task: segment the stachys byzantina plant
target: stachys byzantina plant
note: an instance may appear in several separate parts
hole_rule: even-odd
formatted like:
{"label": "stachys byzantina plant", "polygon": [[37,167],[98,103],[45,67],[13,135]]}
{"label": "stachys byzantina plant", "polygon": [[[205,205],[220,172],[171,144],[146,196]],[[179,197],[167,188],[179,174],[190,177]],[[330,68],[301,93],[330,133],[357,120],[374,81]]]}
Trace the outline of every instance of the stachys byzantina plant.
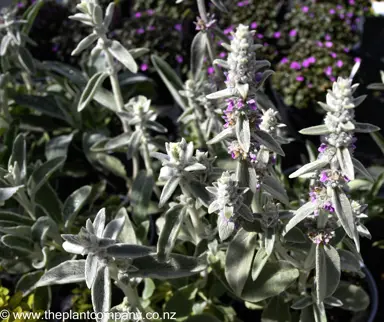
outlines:
{"label": "stachys byzantina plant", "polygon": [[[362,205],[348,196],[348,183],[355,179],[355,172],[372,181],[371,175],[359,161],[353,157],[356,142],[355,133],[369,133],[380,129],[374,125],[356,122],[354,118],[354,108],[362,103],[365,96],[354,98],[353,94],[357,88],[358,84],[352,84],[353,78],[359,67],[357,63],[348,79],[340,77],[333,84],[332,90],[328,92],[325,103],[319,102],[320,106],[327,112],[324,118],[324,124],[304,129],[300,133],[310,135],[321,135],[322,139],[317,160],[305,165],[290,175],[290,178],[301,177],[311,179],[309,200],[295,212],[294,216],[286,225],[283,232],[284,237],[299,226],[313,242],[306,261],[307,269],[314,265],[315,271],[315,278],[312,290],[312,296],[316,304],[315,314],[325,317],[324,304],[335,306],[345,306],[344,300],[338,297],[338,286],[342,287],[344,282],[340,282],[341,270],[360,271],[359,266],[363,265],[361,257],[358,253],[360,249],[359,236],[371,238],[367,228],[362,224],[361,219],[367,217],[363,212],[367,205]],[[309,272],[303,273],[300,279],[302,284],[309,278]],[[350,251],[336,247],[341,241]],[[355,263],[352,268],[345,263]],[[354,241],[354,244],[349,241],[348,237]]]}

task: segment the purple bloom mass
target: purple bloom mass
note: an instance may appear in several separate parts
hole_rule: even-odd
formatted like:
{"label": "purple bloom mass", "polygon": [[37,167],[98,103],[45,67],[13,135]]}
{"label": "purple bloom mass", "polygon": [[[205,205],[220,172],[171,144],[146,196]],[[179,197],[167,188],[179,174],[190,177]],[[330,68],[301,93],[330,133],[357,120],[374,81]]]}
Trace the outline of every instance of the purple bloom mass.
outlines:
{"label": "purple bloom mass", "polygon": [[307,13],[309,11],[309,7],[308,6],[304,6],[301,8],[303,12]]}
{"label": "purple bloom mass", "polygon": [[328,146],[324,143],[322,143],[318,149],[318,150],[320,153],[324,153],[326,151],[327,147]]}
{"label": "purple bloom mass", "polygon": [[289,36],[291,37],[295,37],[297,34],[297,30],[293,29],[289,32]]}
{"label": "purple bloom mass", "polygon": [[299,70],[301,68],[301,64],[299,62],[295,61],[291,63],[290,66],[291,69]]}
{"label": "purple bloom mass", "polygon": [[320,175],[320,180],[322,183],[326,183],[324,182],[328,181],[328,175],[327,171],[322,171]]}

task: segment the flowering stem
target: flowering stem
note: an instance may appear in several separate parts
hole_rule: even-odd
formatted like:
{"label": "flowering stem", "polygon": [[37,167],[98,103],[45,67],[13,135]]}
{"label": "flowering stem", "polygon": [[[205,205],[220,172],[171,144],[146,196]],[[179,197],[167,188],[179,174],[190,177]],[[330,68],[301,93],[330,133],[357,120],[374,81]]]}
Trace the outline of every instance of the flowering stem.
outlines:
{"label": "flowering stem", "polygon": [[[146,169],[149,175],[153,176],[153,167],[152,160],[151,160],[148,146],[148,142],[146,138],[144,138],[143,141],[143,156]],[[158,186],[154,185],[153,190],[158,198],[160,199],[161,193],[160,188],[159,190]]]}
{"label": "flowering stem", "polygon": [[123,291],[128,300],[129,305],[130,305],[133,310],[137,310],[142,318],[142,321],[148,321],[145,317],[146,310],[142,307],[138,293],[136,287],[131,287],[133,286],[129,283],[126,284],[121,281],[116,281],[116,285]]}

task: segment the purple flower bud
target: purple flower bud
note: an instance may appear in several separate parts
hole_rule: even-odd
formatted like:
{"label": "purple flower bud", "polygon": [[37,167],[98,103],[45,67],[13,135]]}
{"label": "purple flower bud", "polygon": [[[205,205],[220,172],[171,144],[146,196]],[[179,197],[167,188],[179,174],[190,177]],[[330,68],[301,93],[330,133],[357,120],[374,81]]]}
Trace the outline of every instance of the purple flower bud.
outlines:
{"label": "purple flower bud", "polygon": [[177,55],[176,57],[176,61],[181,64],[184,60],[182,56],[181,55]]}
{"label": "purple flower bud", "polygon": [[207,70],[208,74],[209,75],[210,75],[214,74],[215,70],[214,71],[214,67],[210,66],[210,68],[209,66]]}
{"label": "purple flower bud", "polygon": [[323,43],[319,41],[317,41],[317,46],[319,47],[323,47]]}
{"label": "purple flower bud", "polygon": [[297,34],[297,30],[296,29],[292,29],[289,33],[290,38],[291,37],[295,37]]}
{"label": "purple flower bud", "polygon": [[328,175],[327,171],[322,171],[320,175],[320,180],[322,183],[326,183],[324,182],[328,181]]}
{"label": "purple flower bud", "polygon": [[300,62],[294,61],[290,64],[290,68],[292,69],[299,70],[301,68],[301,64],[299,63]]}
{"label": "purple flower bud", "polygon": [[251,26],[251,29],[255,29],[259,26],[258,25],[256,22],[252,22],[250,26]]}
{"label": "purple flower bud", "polygon": [[226,52],[222,52],[218,55],[222,58],[225,58],[227,54]]}
{"label": "purple flower bud", "polygon": [[140,69],[143,71],[147,71],[148,69],[148,65],[146,63],[142,63],[144,64],[141,64]]}
{"label": "purple flower bud", "polygon": [[275,37],[273,38],[278,38],[276,39],[280,38],[281,34],[281,32],[277,31],[279,32],[275,32],[273,36]]}
{"label": "purple flower bud", "polygon": [[352,5],[356,4],[355,3],[355,0],[349,0],[349,4]]}
{"label": "purple flower bud", "polygon": [[138,18],[140,18],[142,16],[141,12],[137,12],[136,14],[135,12],[135,17]]}
{"label": "purple flower bud", "polygon": [[249,108],[253,110],[256,110],[257,109],[257,105],[255,100],[253,99],[249,100],[247,102]]}
{"label": "purple flower bud", "polygon": [[320,153],[324,153],[326,151],[327,147],[328,146],[324,143],[322,143],[318,149],[318,150]]}

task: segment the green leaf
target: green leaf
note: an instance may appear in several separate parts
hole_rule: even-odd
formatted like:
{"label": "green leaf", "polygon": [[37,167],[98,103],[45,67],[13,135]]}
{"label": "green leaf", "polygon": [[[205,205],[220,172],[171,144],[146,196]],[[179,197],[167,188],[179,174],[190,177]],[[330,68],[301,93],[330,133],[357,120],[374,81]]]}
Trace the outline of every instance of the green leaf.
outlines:
{"label": "green leaf", "polygon": [[338,148],[337,151],[337,158],[341,169],[344,175],[346,175],[350,180],[354,180],[355,176],[354,172],[354,168],[349,150],[350,149],[343,147],[345,148]]}
{"label": "green leaf", "polygon": [[32,240],[19,236],[9,235],[5,235],[1,237],[1,242],[6,246],[12,249],[16,250],[29,254],[33,252],[33,244]]}
{"label": "green leaf", "polygon": [[270,150],[282,156],[286,156],[280,145],[271,135],[264,131],[260,130],[254,130],[253,134],[258,142],[263,145]]}
{"label": "green leaf", "polygon": [[195,36],[192,42],[191,47],[191,70],[193,77],[194,80],[196,81],[198,78],[199,73],[201,72],[204,61],[206,51],[208,43],[208,36],[207,32],[203,31],[199,31]]}
{"label": "green leaf", "polygon": [[154,278],[162,280],[167,280],[171,279],[176,278],[186,277],[194,275],[200,272],[206,268],[206,258],[197,258],[175,254],[171,254],[169,262],[159,262],[156,256],[149,256],[138,258],[133,260],[132,265],[137,269],[129,273],[131,277],[147,277]]}
{"label": "green leaf", "polygon": [[266,307],[264,308],[261,319],[261,322],[289,322],[291,321],[291,317],[288,303],[284,302],[284,297],[280,296],[276,296],[271,299],[268,303]]}
{"label": "green leaf", "polygon": [[108,266],[103,267],[98,269],[96,277],[91,290],[93,308],[95,313],[100,317],[100,313],[104,313],[101,318],[96,319],[100,322],[108,322],[108,314],[105,314],[105,312],[110,312],[112,294],[111,293],[111,285],[110,274]]}
{"label": "green leaf", "polygon": [[324,302],[324,299],[332,295],[335,291],[340,281],[341,270],[340,265],[340,258],[337,250],[330,245],[326,245],[318,244],[316,248],[316,275],[315,279],[316,283],[316,294],[318,303]]}
{"label": "green leaf", "polygon": [[353,214],[352,209],[350,202],[345,194],[342,190],[338,189],[332,189],[332,203],[335,209],[336,214],[346,233],[350,238],[354,240],[358,252],[360,248],[358,232],[357,231]]}
{"label": "green leaf", "polygon": [[108,49],[108,51],[119,61],[130,71],[133,73],[137,73],[138,69],[138,67],[134,59],[128,50],[116,40],[112,40],[112,44]]}
{"label": "green leaf", "polygon": [[[383,155],[384,153],[384,138],[380,133],[374,132],[369,134],[371,135],[371,136],[376,143],[380,149]],[[384,84],[382,84],[383,86],[384,88]]]}
{"label": "green leaf", "polygon": [[30,218],[13,212],[11,211],[4,210],[0,210],[0,220],[2,221],[11,222],[18,225],[32,225],[34,221]]}
{"label": "green leaf", "polygon": [[267,263],[257,279],[254,282],[250,276],[249,276],[242,293],[241,298],[247,301],[254,302],[258,302],[274,296],[278,295],[288,288],[299,276],[299,271],[290,264],[284,261],[280,261],[275,263]]}
{"label": "green leaf", "polygon": [[266,176],[263,178],[262,185],[261,183],[262,189],[263,189],[274,197],[274,198],[287,205],[289,205],[289,199],[286,191],[280,182],[275,179],[274,177],[270,176]]}
{"label": "green leaf", "polygon": [[171,177],[166,183],[163,188],[160,198],[159,204],[159,208],[163,207],[165,204],[171,197],[174,192],[178,186],[180,182],[181,178],[179,177]]}
{"label": "green leaf", "polygon": [[0,188],[0,202],[5,201],[9,199],[20,189],[24,187],[23,185],[19,185],[21,186],[9,187]]}
{"label": "green leaf", "polygon": [[30,95],[18,94],[13,97],[16,104],[27,107],[46,115],[55,118],[66,121],[66,117],[63,113],[59,108],[53,96],[38,96]]}
{"label": "green leaf", "polygon": [[165,214],[165,222],[159,235],[159,239],[157,245],[157,252],[159,260],[164,261],[168,260],[168,258],[174,246],[176,241],[182,224],[186,213],[186,208],[180,205],[176,205],[168,210]]}
{"label": "green leaf", "polygon": [[24,34],[28,35],[38,14],[40,10],[43,6],[44,4],[44,0],[38,0],[30,6],[26,10],[23,15],[23,19],[28,21],[24,24],[21,30],[23,34]]}
{"label": "green leaf", "polygon": [[18,49],[18,53],[17,57],[19,61],[19,62],[26,71],[30,74],[34,74],[36,71],[34,61],[32,56],[28,49],[19,46]]}
{"label": "green leaf", "polygon": [[83,51],[91,46],[99,37],[97,34],[93,33],[91,33],[91,34],[81,40],[76,47],[72,52],[71,55],[74,56],[79,54]]}
{"label": "green leaf", "polygon": [[41,278],[36,285],[36,287],[40,287],[49,285],[74,283],[83,282],[85,279],[85,260],[68,260],[51,269],[44,273],[44,274]]}
{"label": "green leaf", "polygon": [[270,255],[266,252],[265,248],[261,247],[257,252],[255,257],[253,261],[252,268],[252,280],[255,281],[258,277],[263,269],[268,260]]}
{"label": "green leaf", "polygon": [[79,101],[77,109],[79,113],[80,112],[89,104],[94,97],[96,93],[101,86],[104,81],[109,75],[108,73],[104,72],[98,72],[91,77],[87,83],[86,86],[83,91]]}
{"label": "green leaf", "polygon": [[256,241],[257,235],[254,233],[249,233],[242,229],[238,231],[238,232],[230,243],[227,251],[225,263],[225,275],[228,283],[237,295],[240,295],[250,274],[252,263],[253,258],[255,251]]}
{"label": "green leaf", "polygon": [[230,138],[231,137],[235,134],[232,128],[227,128],[218,134],[213,138],[206,143],[209,144],[214,144]]}
{"label": "green leaf", "polygon": [[236,124],[236,135],[241,147],[246,152],[250,151],[249,150],[251,141],[250,126],[248,118],[245,115],[241,114],[238,117]]}
{"label": "green leaf", "polygon": [[34,292],[34,297],[33,295],[34,300],[33,302],[32,309],[34,312],[41,311],[48,311],[51,305],[52,295],[51,288],[49,287],[41,287],[43,288],[36,289]]}
{"label": "green leaf", "polygon": [[135,130],[131,136],[131,137],[128,143],[127,159],[130,160],[139,148],[141,141],[141,140],[143,136],[143,132],[140,130]]}
{"label": "green leaf", "polygon": [[69,146],[72,141],[73,137],[75,133],[72,133],[68,135],[63,135],[55,137],[48,141],[45,147],[45,156],[47,160],[50,160],[59,157],[67,157],[68,149]]}
{"label": "green leaf", "polygon": [[62,213],[62,209],[63,205],[55,191],[48,182],[41,186],[41,187],[37,192],[35,196],[35,202],[44,208],[48,214],[55,222],[59,223],[63,222]]}
{"label": "green leaf", "polygon": [[137,244],[137,241],[134,227],[127,213],[126,209],[123,206],[118,212],[115,219],[124,218],[124,224],[122,229],[118,237],[118,241],[122,243],[131,244]]}
{"label": "green leaf", "polygon": [[130,133],[126,132],[116,137],[109,140],[104,146],[105,150],[114,150],[128,145],[132,136],[132,133]]}
{"label": "green leaf", "polygon": [[313,301],[311,296],[306,295],[304,296],[303,296],[294,301],[294,302],[291,306],[291,308],[297,310],[301,310],[313,304]]}
{"label": "green leaf", "polygon": [[192,312],[193,307],[198,289],[197,289],[195,284],[191,284],[183,287],[175,291],[173,295],[170,299],[165,306],[164,312],[176,312],[174,319],[182,318],[189,316]]}
{"label": "green leaf", "polygon": [[153,176],[145,171],[140,171],[134,181],[132,186],[131,197],[131,202],[133,209],[133,213],[138,215],[145,220],[145,217],[148,213],[148,209],[152,194],[153,186],[154,188],[155,182]]}
{"label": "green leaf", "polygon": [[107,154],[103,153],[97,153],[95,158],[98,163],[105,169],[117,176],[124,178],[127,176],[125,168],[121,161],[117,158]]}
{"label": "green leaf", "polygon": [[343,305],[340,307],[346,310],[354,312],[358,312],[363,311],[367,309],[370,303],[369,295],[365,291],[362,287],[348,283],[350,282],[340,281],[339,285],[333,296],[342,301]]}
{"label": "green leaf", "polygon": [[150,247],[140,245],[120,244],[114,244],[114,245],[107,247],[106,250],[107,255],[117,258],[127,259],[131,259],[143,257],[147,256],[156,252]]}
{"label": "green leaf", "polygon": [[12,148],[12,152],[11,156],[9,160],[8,166],[14,166],[14,165],[16,161],[20,171],[20,182],[24,182],[27,173],[26,166],[26,144],[25,137],[23,133],[20,133],[16,138],[13,144]]}
{"label": "green leaf", "polygon": [[43,272],[41,271],[33,271],[35,272],[30,272],[23,275],[18,281],[16,285],[16,292],[21,291],[23,294],[23,296],[26,296],[34,290],[36,284],[43,274]]}
{"label": "green leaf", "polygon": [[344,249],[338,249],[338,252],[340,257],[341,269],[344,270],[357,273],[361,271],[360,264],[358,258],[351,252]]}
{"label": "green leaf", "polygon": [[374,181],[373,177],[372,176],[360,161],[354,158],[352,158],[352,162],[355,169],[355,170],[367,179],[372,182]]}
{"label": "green leaf", "polygon": [[220,240],[223,241],[227,239],[231,236],[235,229],[235,224],[234,222],[229,220],[223,215],[219,215],[217,219],[217,227],[219,235]]}
{"label": "green leaf", "polygon": [[375,132],[380,130],[380,128],[374,125],[366,123],[362,123],[356,122],[355,125],[355,132],[360,133],[370,133]]}
{"label": "green leaf", "polygon": [[326,160],[319,159],[319,160],[314,161],[303,166],[291,174],[290,173],[289,178],[295,178],[307,173],[322,169],[323,168],[330,163]]}
{"label": "green leaf", "polygon": [[37,192],[49,179],[54,172],[61,168],[65,160],[65,157],[57,157],[46,162],[33,171],[32,175],[29,178],[27,185],[29,195],[33,198]]}
{"label": "green leaf", "polygon": [[161,58],[155,55],[152,55],[151,58],[152,63],[170,92],[176,102],[183,110],[187,110],[187,105],[184,97],[181,96],[179,92],[184,89],[184,85],[181,80],[168,63]]}
{"label": "green leaf", "polygon": [[330,133],[330,132],[326,125],[317,125],[319,126],[314,126],[307,128],[303,129],[300,131],[298,132],[304,135],[325,135]]}
{"label": "green leaf", "polygon": [[156,288],[156,286],[152,279],[147,278],[143,280],[145,285],[143,290],[142,295],[143,300],[149,300],[153,294]]}
{"label": "green leaf", "polygon": [[63,207],[63,217],[65,221],[65,225],[67,228],[81,210],[81,209],[86,203],[90,194],[92,189],[91,186],[83,186],[72,193],[65,201]]}

